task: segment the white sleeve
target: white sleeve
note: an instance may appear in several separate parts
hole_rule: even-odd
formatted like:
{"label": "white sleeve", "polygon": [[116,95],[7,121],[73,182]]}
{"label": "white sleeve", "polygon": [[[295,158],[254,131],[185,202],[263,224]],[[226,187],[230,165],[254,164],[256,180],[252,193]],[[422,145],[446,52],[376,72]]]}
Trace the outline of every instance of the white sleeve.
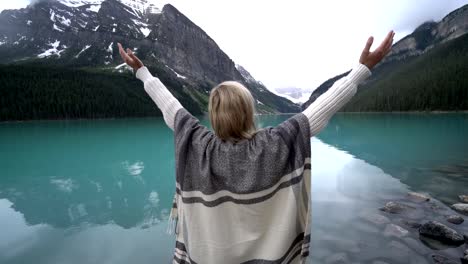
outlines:
{"label": "white sleeve", "polygon": [[317,134],[327,125],[330,118],[353,97],[357,90],[357,86],[365,80],[371,75],[371,71],[363,64],[359,63],[348,75],[336,81],[326,92],[321,95],[307,108],[303,112],[307,117],[309,121],[311,137]]}
{"label": "white sleeve", "polygon": [[165,121],[168,126],[174,131],[174,125],[175,115],[179,109],[183,108],[179,101],[175,98],[159,79],[153,76],[146,67],[140,67],[136,73],[136,77],[142,81],[143,81],[145,90],[149,95],[161,111],[163,115]]}

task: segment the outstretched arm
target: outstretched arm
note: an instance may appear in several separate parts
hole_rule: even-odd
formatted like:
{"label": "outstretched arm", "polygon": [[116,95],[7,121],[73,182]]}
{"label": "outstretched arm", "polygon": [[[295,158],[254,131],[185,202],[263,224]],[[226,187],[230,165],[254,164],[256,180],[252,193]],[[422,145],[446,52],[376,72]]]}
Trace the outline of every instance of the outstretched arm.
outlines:
{"label": "outstretched arm", "polygon": [[311,137],[319,133],[328,123],[329,119],[353,97],[357,90],[357,86],[360,84],[371,75],[371,69],[384,58],[386,54],[390,51],[393,41],[394,32],[390,31],[385,39],[381,44],[374,52],[370,52],[370,48],[373,42],[373,37],[369,38],[359,60],[359,64],[354,67],[348,75],[336,81],[326,92],[321,95],[307,108],[303,112],[307,117],[309,122]]}
{"label": "outstretched arm", "polygon": [[126,53],[120,43],[118,43],[119,49],[120,54],[124,61],[136,71],[136,77],[142,81],[143,81],[145,90],[149,95],[161,111],[163,115],[165,121],[168,126],[174,131],[174,122],[177,111],[183,107],[180,103],[170,92],[158,78],[154,77],[138,58],[134,54],[129,48]]}

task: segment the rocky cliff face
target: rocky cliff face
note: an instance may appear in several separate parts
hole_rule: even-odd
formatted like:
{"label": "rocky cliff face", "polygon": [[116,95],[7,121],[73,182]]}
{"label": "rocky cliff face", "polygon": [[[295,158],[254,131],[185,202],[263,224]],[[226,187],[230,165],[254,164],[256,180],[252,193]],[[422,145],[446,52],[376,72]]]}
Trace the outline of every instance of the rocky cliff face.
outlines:
{"label": "rocky cliff face", "polygon": [[468,32],[468,4],[452,12],[446,16],[439,22],[433,22],[433,21],[424,23],[417,28],[413,33],[407,36],[394,45],[386,60],[386,61],[399,60],[412,56],[416,56],[428,51],[438,44],[446,42],[456,38]]}
{"label": "rocky cliff face", "polygon": [[0,15],[0,55],[3,63],[16,63],[29,62],[67,66],[93,68],[116,72],[121,72],[126,70],[118,53],[117,42],[135,50],[137,54],[156,74],[163,73],[171,76],[177,80],[176,90],[194,89],[199,95],[188,98],[205,108],[207,94],[212,87],[225,80],[236,80],[246,84],[259,102],[266,102],[267,107],[259,107],[260,112],[296,112],[300,110],[299,106],[260,87],[257,81],[248,80],[239,72],[234,63],[204,31],[170,4],[166,5],[161,9],[149,7],[145,0],[58,0],[56,1],[42,1],[19,10],[4,10]]}
{"label": "rocky cliff face", "polygon": [[[410,59],[424,54],[436,47],[442,44],[460,37],[468,32],[468,4],[446,15],[440,22],[426,22],[421,25],[411,34],[405,37],[395,44],[393,46],[391,51],[383,61],[373,70],[373,74],[369,81],[370,82],[380,79],[383,75],[382,72],[388,72],[392,69],[397,69],[399,65]],[[312,94],[308,101],[302,105],[303,110],[307,107],[332,86],[334,82],[348,73],[343,73],[328,80],[317,88]],[[365,88],[359,86],[358,92]]]}

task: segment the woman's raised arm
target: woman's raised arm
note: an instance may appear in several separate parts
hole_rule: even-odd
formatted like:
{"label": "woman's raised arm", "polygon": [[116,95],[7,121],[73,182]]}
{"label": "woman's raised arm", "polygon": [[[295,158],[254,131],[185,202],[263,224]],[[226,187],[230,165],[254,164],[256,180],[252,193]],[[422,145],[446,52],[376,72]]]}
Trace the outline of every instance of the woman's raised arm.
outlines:
{"label": "woman's raised arm", "polygon": [[130,49],[125,52],[121,44],[118,42],[119,51],[121,56],[124,61],[136,71],[136,77],[142,81],[143,81],[145,90],[149,95],[161,111],[163,115],[165,121],[168,126],[174,131],[174,122],[177,111],[183,107],[180,103],[170,92],[159,79],[153,76],[149,71]]}
{"label": "woman's raised arm", "polygon": [[329,119],[353,97],[357,90],[357,86],[360,84],[371,75],[371,69],[387,55],[390,50],[393,42],[394,31],[390,31],[385,39],[381,44],[374,52],[370,52],[370,48],[373,42],[373,37],[369,38],[361,55],[359,62],[351,71],[348,75],[336,81],[326,92],[321,95],[307,108],[303,112],[309,120],[310,132],[311,137],[319,133],[328,123]]}

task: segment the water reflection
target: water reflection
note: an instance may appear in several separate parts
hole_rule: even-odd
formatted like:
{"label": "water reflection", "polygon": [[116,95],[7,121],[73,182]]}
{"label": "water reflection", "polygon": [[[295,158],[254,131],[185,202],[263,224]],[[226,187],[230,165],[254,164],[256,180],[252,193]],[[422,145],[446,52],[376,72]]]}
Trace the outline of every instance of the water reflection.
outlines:
{"label": "water reflection", "polygon": [[13,203],[11,207],[15,210],[22,213],[26,222],[31,225],[41,224],[45,223],[56,228],[69,228],[83,223],[98,224],[114,223],[124,228],[146,227],[167,219],[173,191],[175,187],[174,178],[173,142],[172,133],[163,122],[162,119],[136,119],[85,121],[57,121],[10,123],[0,125],[0,156],[2,176],[0,180],[0,199],[4,198]]}
{"label": "water reflection", "polygon": [[116,224],[94,225],[84,223],[73,228],[65,229],[58,229],[46,224],[28,225],[22,214],[14,210],[11,202],[5,199],[0,199],[0,214],[2,233],[0,240],[0,263],[116,263],[154,263],[156,259],[158,263],[169,263],[171,258],[170,251],[174,244],[173,237],[165,234],[163,225],[158,225],[148,229],[135,228],[125,229]]}
{"label": "water reflection", "polygon": [[348,152],[361,159],[382,169],[386,172],[410,186],[413,190],[429,192],[433,196],[449,204],[457,202],[457,194],[465,192],[468,185],[468,113],[445,113],[443,114],[338,114],[330,122],[328,126],[318,137],[326,143]]}

